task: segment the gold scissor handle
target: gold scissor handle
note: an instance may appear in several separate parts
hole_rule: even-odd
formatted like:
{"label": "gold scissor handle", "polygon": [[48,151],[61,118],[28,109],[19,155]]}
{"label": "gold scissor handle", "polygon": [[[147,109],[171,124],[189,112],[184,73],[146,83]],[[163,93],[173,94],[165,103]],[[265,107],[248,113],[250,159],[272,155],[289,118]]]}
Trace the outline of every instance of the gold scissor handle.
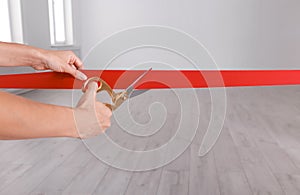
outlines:
{"label": "gold scissor handle", "polygon": [[101,91],[106,91],[110,96],[112,100],[112,104],[105,103],[105,105],[113,111],[114,110],[118,108],[128,97],[128,95],[126,91],[115,93],[111,88],[105,81],[98,77],[92,77],[88,79],[87,79],[83,85],[82,90],[84,92],[86,91],[87,87],[87,85],[91,82],[97,82],[98,86],[97,93]]}

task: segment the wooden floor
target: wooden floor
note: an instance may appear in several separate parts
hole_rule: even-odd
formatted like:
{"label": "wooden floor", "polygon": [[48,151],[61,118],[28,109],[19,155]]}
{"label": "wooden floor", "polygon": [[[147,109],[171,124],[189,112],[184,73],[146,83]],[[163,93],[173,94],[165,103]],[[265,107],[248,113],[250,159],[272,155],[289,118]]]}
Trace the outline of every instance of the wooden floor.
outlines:
{"label": "wooden floor", "polygon": [[[300,86],[287,86],[283,87],[269,87],[227,88],[227,112],[224,127],[220,137],[212,151],[202,158],[198,156],[199,147],[205,131],[209,123],[211,107],[211,101],[208,89],[200,89],[196,90],[200,106],[201,116],[194,116],[191,110],[191,120],[199,118],[198,132],[192,143],[181,156],[166,166],[145,172],[139,172],[123,171],[109,166],[100,161],[91,154],[80,140],[64,138],[41,139],[18,141],[0,141],[0,194],[7,195],[22,194],[101,194],[105,195],[126,194],[130,195],[153,194],[167,195],[172,194],[199,194],[208,195],[223,194],[233,195],[262,194],[277,194],[300,195]],[[111,127],[107,132],[111,139],[121,145],[130,149],[146,150],[158,147],[165,143],[174,135],[180,114],[178,106],[181,100],[177,98],[171,90],[152,90],[130,101],[132,118],[143,125],[152,120],[147,107],[154,102],[162,102],[168,112],[165,123],[157,133],[143,138],[131,136],[123,132],[117,118],[113,118]],[[23,95],[28,98],[47,103],[63,105],[72,105],[72,93],[68,91],[33,91]],[[178,92],[187,95],[195,91],[183,89]],[[123,155],[122,160],[133,163],[131,159]],[[121,110],[113,116],[122,117],[122,108]],[[102,144],[101,147],[110,152],[110,148]]]}

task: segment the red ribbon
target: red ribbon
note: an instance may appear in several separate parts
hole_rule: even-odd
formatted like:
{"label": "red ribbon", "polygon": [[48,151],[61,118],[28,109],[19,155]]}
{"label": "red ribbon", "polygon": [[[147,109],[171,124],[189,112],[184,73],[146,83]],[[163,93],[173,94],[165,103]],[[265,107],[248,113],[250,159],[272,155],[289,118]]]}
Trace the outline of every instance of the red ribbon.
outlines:
{"label": "red ribbon", "polygon": [[[196,88],[219,87],[257,86],[288,85],[300,85],[300,70],[229,70],[213,71],[207,70],[203,71],[197,70],[151,70],[143,79],[138,89],[171,88]],[[0,88],[44,89],[78,89],[82,87],[83,81],[76,80],[71,76],[65,73],[45,72],[41,73],[22,74],[2,75],[0,77]],[[143,70],[82,70],[88,77],[97,76],[103,79],[113,88],[122,89],[128,86],[140,75],[145,71]]]}

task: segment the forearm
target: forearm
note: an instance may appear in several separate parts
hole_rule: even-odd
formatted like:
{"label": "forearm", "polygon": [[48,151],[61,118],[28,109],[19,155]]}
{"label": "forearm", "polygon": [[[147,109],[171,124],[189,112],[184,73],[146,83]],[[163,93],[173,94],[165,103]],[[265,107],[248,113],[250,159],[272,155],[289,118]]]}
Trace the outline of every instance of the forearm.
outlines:
{"label": "forearm", "polygon": [[20,44],[0,42],[0,66],[38,66],[45,63],[45,58],[43,54],[43,50],[41,49],[30,46]]}
{"label": "forearm", "polygon": [[14,95],[3,92],[0,92],[0,101],[1,105],[0,110],[0,139],[25,139],[29,138],[50,137],[78,137],[77,131],[72,108],[65,107],[45,104],[34,102],[30,100]]}

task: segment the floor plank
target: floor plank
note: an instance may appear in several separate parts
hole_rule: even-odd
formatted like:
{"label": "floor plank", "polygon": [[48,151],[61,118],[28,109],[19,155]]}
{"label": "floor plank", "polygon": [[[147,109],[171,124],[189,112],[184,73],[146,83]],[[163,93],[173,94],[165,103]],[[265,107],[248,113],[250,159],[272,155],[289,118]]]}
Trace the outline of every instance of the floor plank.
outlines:
{"label": "floor plank", "polygon": [[216,195],[220,194],[220,190],[219,186],[218,177],[216,170],[216,166],[214,156],[212,152],[211,152],[206,155],[202,157],[198,156],[199,145],[193,144],[191,146],[190,159],[191,157],[190,164],[190,168],[189,189],[189,194],[192,195],[201,194],[212,195]]}
{"label": "floor plank", "polygon": [[63,191],[62,194],[74,195],[75,194],[92,194],[95,190],[99,182],[100,182],[107,172],[109,168],[108,166],[102,163],[97,159],[95,158],[91,158],[84,168],[82,168],[78,171],[80,171],[73,179]]}
{"label": "floor plank", "polygon": [[61,194],[63,191],[71,182],[76,175],[79,174],[80,170],[86,166],[88,162],[89,161],[93,158],[94,158],[83,144],[82,144],[77,147],[77,148],[75,152],[70,155],[67,159],[51,172],[34,190],[29,193],[32,194],[41,194],[44,192],[46,192],[53,195],[56,194]]}
{"label": "floor plank", "polygon": [[222,194],[238,195],[239,194],[253,194],[253,193],[242,165],[240,157],[234,144],[232,138],[227,129],[224,128],[213,150],[216,166],[217,175],[219,180],[220,192]]}
{"label": "floor plank", "polygon": [[1,163],[1,167],[5,167],[5,169],[1,170],[0,175],[0,190],[4,188],[14,181],[16,179],[23,175],[23,174],[31,168],[32,168],[32,165],[24,164],[6,163]]}
{"label": "floor plank", "polygon": [[162,171],[159,188],[158,189],[157,194],[164,195],[173,195],[188,194],[189,190],[189,174],[190,168],[189,170],[190,158],[190,148],[188,148],[185,152],[174,161],[162,168],[163,169]]}

